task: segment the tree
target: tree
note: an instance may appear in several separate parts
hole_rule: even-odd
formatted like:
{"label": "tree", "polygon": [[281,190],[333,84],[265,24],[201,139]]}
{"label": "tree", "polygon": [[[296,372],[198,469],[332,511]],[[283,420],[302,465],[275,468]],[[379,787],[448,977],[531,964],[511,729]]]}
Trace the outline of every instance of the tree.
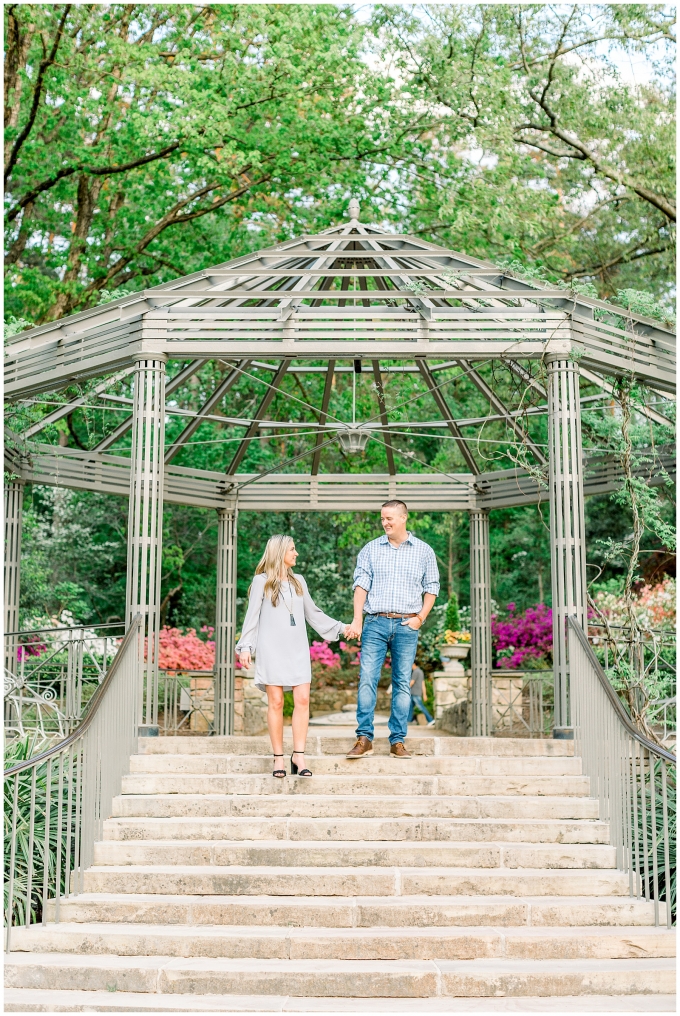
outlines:
{"label": "tree", "polygon": [[[664,5],[442,5],[390,5],[377,8],[383,58],[397,67],[404,80],[404,103],[419,101],[441,120],[420,161],[404,169],[413,187],[410,221],[417,231],[465,252],[492,259],[504,257],[546,267],[554,279],[593,279],[603,297],[628,287],[668,294],[673,276],[675,150],[672,13]],[[664,49],[654,80],[638,87],[625,83],[616,63],[617,56],[644,52],[652,58]]]}
{"label": "tree", "polygon": [[[110,298],[121,287],[140,289],[344,218],[349,192],[358,193],[368,217],[411,229],[483,258],[515,260],[516,271],[568,281],[590,278],[626,306],[656,316],[671,280],[672,131],[669,74],[638,90],[622,83],[610,54],[665,45],[670,32],[668,9],[656,6],[439,5],[418,10],[399,4],[377,9],[372,26],[358,26],[349,8],[331,5],[9,5],[6,10],[7,303],[14,331]],[[22,616],[67,609],[86,622],[124,616],[126,506],[123,499],[35,488],[27,493]],[[294,532],[311,589],[330,612],[342,618],[350,607],[353,561],[361,544],[379,534],[376,514],[241,513],[239,521],[239,596],[242,601],[265,541],[274,532]],[[197,629],[213,620],[217,522],[213,512],[166,504],[162,585],[163,621]],[[357,419],[379,418],[378,386],[392,422],[404,424],[389,437],[398,471],[467,472],[457,442],[445,431],[409,430],[407,420],[425,422],[440,414],[417,375],[383,372],[379,380],[368,370],[355,377]],[[550,603],[548,510],[546,504],[491,513],[492,593],[500,605]],[[313,446],[324,375],[290,373],[267,413],[268,427],[249,443],[241,470],[307,470],[309,459],[290,461]],[[172,463],[223,472],[245,432],[226,417],[251,418],[272,376],[264,367],[251,366],[179,451]],[[91,449],[129,413],[130,376],[111,382],[106,403],[94,397],[39,435],[46,442]],[[465,513],[413,514],[413,529],[435,548],[442,578],[442,601],[455,591],[468,604],[468,528]],[[606,495],[587,501],[588,561],[603,566],[601,581],[625,578],[632,503],[617,504]],[[504,421],[461,427],[482,471],[518,465],[525,453]],[[168,405],[167,448],[179,436],[188,419],[173,410],[198,410],[224,378],[227,367],[214,360],[174,391]],[[453,366],[437,376],[456,418],[484,419],[490,412],[485,397]],[[386,472],[384,436],[373,434],[363,455],[348,456],[337,443],[322,450],[321,471]],[[527,409],[544,400],[501,364],[478,364],[479,373],[510,409]],[[584,417],[585,447],[621,448],[620,419],[591,404]],[[14,404],[7,416],[17,434],[60,402],[92,391],[88,381],[45,399]],[[329,411],[338,421],[352,420],[352,373],[336,372]],[[669,438],[666,431],[633,414],[632,445],[644,457]],[[647,528],[641,560],[669,572],[674,567],[660,534]],[[547,444],[547,417],[536,413],[523,420],[534,443]],[[366,45],[373,37],[386,60],[365,62]],[[673,506],[662,489],[656,514],[667,522]],[[125,455],[130,431],[114,447]],[[622,546],[612,557],[606,538]]]}
{"label": "tree", "polygon": [[373,72],[359,57],[364,29],[353,20],[350,7],[331,5],[171,4],[7,5],[7,52],[5,91],[8,307],[14,315],[40,321],[57,318],[97,302],[122,286],[136,288],[202,268],[289,234],[330,223],[351,193],[366,190],[366,168],[398,141],[402,153],[405,142],[400,118],[388,123],[383,112],[390,102],[391,83]]}

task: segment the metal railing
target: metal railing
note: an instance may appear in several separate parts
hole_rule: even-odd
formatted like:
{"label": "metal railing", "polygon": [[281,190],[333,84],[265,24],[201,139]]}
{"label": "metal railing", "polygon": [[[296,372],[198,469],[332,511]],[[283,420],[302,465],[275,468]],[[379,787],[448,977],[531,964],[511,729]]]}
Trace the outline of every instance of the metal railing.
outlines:
{"label": "metal railing", "polygon": [[40,737],[65,737],[80,721],[91,697],[103,681],[124,632],[124,624],[114,623],[100,626],[66,626],[7,633],[5,637],[6,656],[11,662],[11,669],[4,669],[5,708],[4,712],[5,734],[10,737],[23,737],[36,731]]}
{"label": "metal railing", "polygon": [[492,671],[490,675],[492,690],[492,733],[511,733],[515,736],[541,737],[550,735],[553,724],[553,701],[554,679],[552,671]]}
{"label": "metal railing", "polygon": [[616,686],[617,668],[623,662],[626,667],[634,704],[637,711],[657,736],[663,741],[675,738],[677,713],[677,639],[675,631],[647,628],[632,630],[629,626],[610,623],[603,624],[591,618],[588,625],[589,640],[605,672]]}
{"label": "metal railing", "polygon": [[190,734],[213,734],[215,729],[215,712],[214,708],[215,676],[213,671],[199,671],[173,672],[159,671],[159,705],[158,710],[159,732],[163,735]]}
{"label": "metal railing", "polygon": [[[12,925],[46,924],[48,904],[53,904],[54,921],[59,921],[61,898],[82,891],[85,870],[93,863],[95,842],[102,838],[103,821],[110,816],[112,800],[118,793],[136,743],[139,714],[139,686],[143,663],[143,642],[141,636],[141,615],[135,616],[102,683],[97,687],[82,721],[66,739],[34,756],[19,761],[5,770],[5,804],[4,827],[6,870],[4,894],[6,950],[10,951]],[[9,745],[9,754],[21,755],[22,741],[16,740]],[[24,744],[26,755],[31,750]]]}
{"label": "metal railing", "polygon": [[584,774],[590,778],[591,794],[599,799],[600,819],[609,823],[611,842],[615,846],[617,867],[628,873],[630,895],[653,902],[656,925],[664,920],[668,927],[675,923],[676,903],[675,899],[676,767],[676,756],[641,734],[632,722],[576,618],[569,617],[568,642],[569,650],[571,711],[576,754],[582,758]]}

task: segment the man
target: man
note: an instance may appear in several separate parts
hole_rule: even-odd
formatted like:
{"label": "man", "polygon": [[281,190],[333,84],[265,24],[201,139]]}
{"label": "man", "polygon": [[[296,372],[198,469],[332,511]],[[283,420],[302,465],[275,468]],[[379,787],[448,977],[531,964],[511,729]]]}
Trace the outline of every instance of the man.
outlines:
{"label": "man", "polygon": [[359,554],[354,575],[354,617],[347,636],[358,637],[362,634],[360,678],[357,709],[357,741],[346,757],[354,760],[371,754],[378,683],[388,648],[392,666],[392,699],[389,725],[390,755],[399,758],[411,758],[404,744],[411,702],[410,681],[418,643],[418,632],[435,602],[439,589],[439,577],[435,554],[430,547],[407,530],[407,506],[400,500],[389,500],[383,504],[380,516],[385,535],[368,543]]}
{"label": "man", "polygon": [[435,722],[425,705],[423,699],[423,684],[425,676],[423,670],[414,663],[412,668],[411,691],[411,702],[408,721],[410,724],[414,717],[414,707],[416,707],[422,712],[426,719],[428,726],[433,726]]}

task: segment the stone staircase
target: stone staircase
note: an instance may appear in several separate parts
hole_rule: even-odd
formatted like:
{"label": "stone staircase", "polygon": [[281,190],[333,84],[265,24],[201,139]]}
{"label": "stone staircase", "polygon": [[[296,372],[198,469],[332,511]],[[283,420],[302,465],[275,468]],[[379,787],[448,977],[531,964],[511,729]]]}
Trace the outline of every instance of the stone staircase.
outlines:
{"label": "stone staircase", "polygon": [[13,931],[13,952],[7,957],[5,1011],[186,1011],[229,1009],[234,996],[265,996],[275,1009],[276,998],[361,999],[354,1011],[363,1011],[371,998],[409,999],[515,997],[672,995],[674,988],[674,934],[654,926],[653,904],[629,898],[627,877],[615,868],[615,854],[570,741],[426,737],[410,740],[412,760],[390,759],[386,740],[375,740],[375,755],[352,763],[343,757],[348,740],[310,736],[307,756],[314,778],[273,780],[267,738],[142,738],[85,880],[85,893],[62,901],[60,922]]}

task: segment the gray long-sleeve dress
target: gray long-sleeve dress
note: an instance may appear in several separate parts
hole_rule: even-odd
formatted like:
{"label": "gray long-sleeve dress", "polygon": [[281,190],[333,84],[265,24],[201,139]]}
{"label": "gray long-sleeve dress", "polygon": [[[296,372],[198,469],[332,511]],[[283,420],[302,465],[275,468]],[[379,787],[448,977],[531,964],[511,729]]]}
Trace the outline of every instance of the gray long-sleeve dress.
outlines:
{"label": "gray long-sleeve dress", "polygon": [[[277,606],[273,608],[270,597],[264,597],[265,575],[260,573],[253,578],[248,607],[240,639],[236,648],[238,653],[248,650],[255,654],[255,685],[263,690],[268,685],[284,686],[284,690],[291,690],[294,686],[311,682],[311,665],[305,621],[324,639],[334,641],[340,637],[344,624],[331,618],[320,610],[313,601],[304,578],[300,574],[296,576],[303,589],[303,596],[298,595],[288,581],[283,583]],[[291,605],[296,624],[292,626],[290,622]]]}

